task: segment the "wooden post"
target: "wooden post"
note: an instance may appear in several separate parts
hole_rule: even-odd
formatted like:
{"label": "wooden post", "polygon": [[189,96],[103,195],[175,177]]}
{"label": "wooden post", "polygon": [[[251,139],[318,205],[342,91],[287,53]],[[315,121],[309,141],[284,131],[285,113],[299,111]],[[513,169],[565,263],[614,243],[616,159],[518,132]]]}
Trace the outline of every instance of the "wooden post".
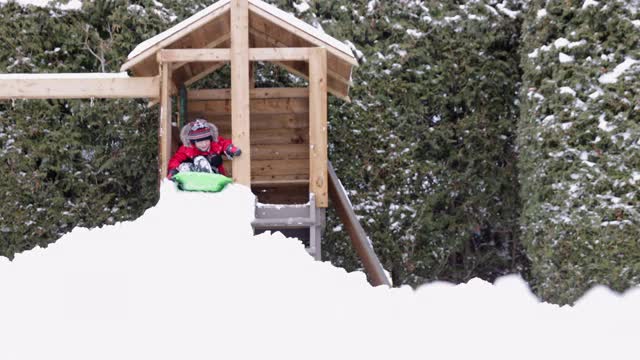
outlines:
{"label": "wooden post", "polygon": [[231,0],[231,99],[232,121],[232,142],[242,150],[242,155],[232,161],[232,174],[235,182],[245,185],[250,186],[251,175],[250,142],[250,121],[249,62],[249,22],[248,0]]}
{"label": "wooden post", "polygon": [[172,103],[170,94],[171,80],[171,70],[170,63],[160,63],[161,84],[160,99],[159,139],[159,178],[160,182],[167,176],[168,168],[168,162],[170,158],[171,144],[171,115]]}
{"label": "wooden post", "polygon": [[328,192],[327,169],[328,164],[327,139],[327,56],[326,49],[322,48],[315,48],[310,50],[309,63],[309,132],[310,160],[310,173],[309,192],[315,194],[317,207],[328,208]]}

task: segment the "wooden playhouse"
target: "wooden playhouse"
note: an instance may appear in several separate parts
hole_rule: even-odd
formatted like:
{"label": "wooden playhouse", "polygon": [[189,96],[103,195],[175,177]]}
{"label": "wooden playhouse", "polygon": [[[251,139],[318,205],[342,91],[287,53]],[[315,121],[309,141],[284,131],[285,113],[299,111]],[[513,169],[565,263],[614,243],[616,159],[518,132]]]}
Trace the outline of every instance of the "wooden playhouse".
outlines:
{"label": "wooden playhouse", "polygon": [[[178,145],[178,126],[201,116],[218,126],[221,136],[230,138],[244,153],[226,166],[236,182],[251,187],[260,202],[256,207],[256,218],[253,224],[256,231],[270,230],[297,231],[295,235],[308,240],[308,250],[316,259],[320,259],[321,232],[330,195],[374,284],[389,283],[328,160],[327,147],[327,97],[329,93],[339,98],[348,100],[352,69],[357,62],[348,46],[289,14],[260,0],[220,0],[169,29],[138,45],[129,55],[121,70],[130,74],[18,74],[0,75],[0,99],[81,98],[147,98],[160,106],[158,178],[163,179],[167,173],[168,160]],[[308,88],[255,88],[253,65],[257,62],[271,62],[308,81]],[[188,89],[194,84],[227,64],[231,67],[231,89]],[[173,116],[173,99],[179,103],[180,116]]]}
{"label": "wooden playhouse", "polygon": [[[258,229],[277,229],[283,231],[295,231],[296,235],[309,240],[309,250],[316,258],[320,258],[320,236],[324,221],[324,210],[328,205],[327,92],[342,98],[348,97],[352,68],[358,64],[348,46],[287,13],[259,0],[237,1],[221,0],[162,33],[137,46],[120,70],[132,72],[133,77],[161,77],[161,91],[159,101],[161,107],[160,132],[160,177],[166,176],[168,160],[178,144],[175,138],[176,128],[172,128],[172,95],[176,95],[180,103],[186,106],[181,124],[201,116],[219,127],[221,136],[229,138],[243,150],[243,155],[226,166],[236,182],[250,186],[261,203],[279,204],[277,208],[259,205],[254,226]],[[308,81],[308,88],[255,88],[252,63],[271,62]],[[231,89],[188,90],[189,86],[227,64],[231,64]]]}

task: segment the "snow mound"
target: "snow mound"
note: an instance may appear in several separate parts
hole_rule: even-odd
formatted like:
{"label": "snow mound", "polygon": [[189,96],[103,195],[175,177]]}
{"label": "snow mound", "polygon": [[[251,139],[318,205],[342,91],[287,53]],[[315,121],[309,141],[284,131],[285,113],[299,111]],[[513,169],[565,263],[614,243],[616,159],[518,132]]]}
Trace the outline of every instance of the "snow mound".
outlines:
{"label": "snow mound", "polygon": [[0,336],[1,358],[10,360],[141,359],[308,359],[471,358],[512,359],[515,353],[519,359],[561,358],[586,359],[606,358],[635,359],[636,324],[640,322],[640,291],[634,290],[622,296],[598,287],[573,308],[540,303],[519,276],[502,277],[494,285],[478,279],[459,285],[437,282],[416,289],[371,287],[361,272],[348,273],[327,263],[313,261],[300,241],[276,233],[254,236],[250,225],[256,200],[247,187],[232,184],[219,194],[178,192],[168,181],[162,185],[160,202],[137,220],[94,229],[77,228],[46,249],[37,249],[17,256],[13,262],[0,259]]}

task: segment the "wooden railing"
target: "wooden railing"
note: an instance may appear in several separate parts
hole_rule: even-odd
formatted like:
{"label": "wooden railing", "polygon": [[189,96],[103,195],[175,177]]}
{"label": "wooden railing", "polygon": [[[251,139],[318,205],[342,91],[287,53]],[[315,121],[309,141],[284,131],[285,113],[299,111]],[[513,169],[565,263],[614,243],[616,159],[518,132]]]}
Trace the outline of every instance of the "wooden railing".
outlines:
{"label": "wooden railing", "polygon": [[328,163],[329,193],[329,197],[333,204],[351,239],[352,244],[360,259],[368,276],[369,281],[373,286],[384,285],[391,285],[378,258],[368,240],[366,233],[359,222],[348,198],[330,162]]}

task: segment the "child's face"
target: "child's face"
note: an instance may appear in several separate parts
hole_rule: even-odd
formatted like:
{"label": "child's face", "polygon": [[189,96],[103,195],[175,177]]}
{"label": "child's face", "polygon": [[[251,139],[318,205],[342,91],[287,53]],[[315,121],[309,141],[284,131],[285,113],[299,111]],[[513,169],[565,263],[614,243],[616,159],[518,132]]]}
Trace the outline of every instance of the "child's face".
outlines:
{"label": "child's face", "polygon": [[207,139],[204,140],[196,141],[194,145],[199,150],[205,152],[209,150],[211,142],[211,140]]}

